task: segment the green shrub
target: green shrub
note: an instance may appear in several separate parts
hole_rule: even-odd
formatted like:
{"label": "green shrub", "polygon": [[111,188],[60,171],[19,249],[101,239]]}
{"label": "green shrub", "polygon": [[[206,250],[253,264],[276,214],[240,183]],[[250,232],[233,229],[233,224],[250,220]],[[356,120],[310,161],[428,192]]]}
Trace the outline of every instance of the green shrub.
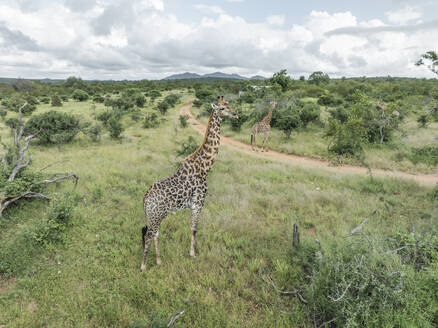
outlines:
{"label": "green shrub", "polygon": [[232,130],[235,131],[240,131],[243,124],[247,121],[249,117],[245,112],[238,108],[235,112],[235,113],[237,116],[237,118],[226,118],[229,120],[231,127]]}
{"label": "green shrub", "polygon": [[137,108],[136,108],[132,110],[130,114],[131,119],[135,122],[137,122],[141,119],[142,115],[142,112]]}
{"label": "green shrub", "polygon": [[55,107],[59,107],[62,106],[62,101],[58,94],[57,96],[56,94],[51,97],[51,105]]}
{"label": "green shrub", "polygon": [[2,109],[0,109],[0,116],[2,120],[4,120],[7,114],[7,111]]}
{"label": "green shrub", "polygon": [[89,99],[89,97],[88,93],[80,89],[77,89],[73,92],[72,97],[72,98],[80,102],[85,101]]}
{"label": "green shrub", "polygon": [[[6,105],[7,109],[14,112],[18,112],[19,108],[26,102],[27,102],[24,98],[16,96],[11,98],[7,100]],[[25,115],[29,115],[35,111],[36,110],[36,106],[35,102],[37,103],[37,101],[32,101],[33,102],[28,102],[27,104],[22,110],[22,114]]]}
{"label": "green shrub", "polygon": [[382,240],[356,237],[340,242],[333,243],[321,250],[313,245],[304,242],[298,249],[294,249],[291,259],[293,271],[290,275],[294,289],[299,289],[296,285],[301,285],[302,294],[309,304],[307,311],[313,325],[319,326],[331,321],[330,327],[416,327],[420,321],[422,327],[434,327],[438,319],[438,297],[436,293],[438,283],[436,271],[438,260],[438,238],[431,233],[415,237],[412,233],[396,233]]}
{"label": "green shrub", "polygon": [[287,138],[290,138],[292,131],[296,129],[302,124],[299,113],[298,114],[295,110],[294,112],[288,111],[284,111],[281,115],[279,119],[278,118],[277,127],[282,131],[283,131]]}
{"label": "green shrub", "polygon": [[79,119],[70,114],[52,110],[41,114],[34,115],[25,123],[25,132],[28,134],[33,134],[37,133],[36,138],[45,143],[66,143],[71,141],[81,129],[81,127]]}
{"label": "green shrub", "polygon": [[90,138],[93,142],[95,142],[99,141],[102,133],[102,125],[98,123],[95,123],[95,124],[88,128],[85,132]]}
{"label": "green shrub", "polygon": [[179,115],[179,119],[180,125],[182,128],[186,128],[188,126],[188,122],[189,116],[187,115]]}
{"label": "green shrub", "polygon": [[433,201],[437,201],[438,203],[438,183],[433,189],[431,193],[431,197]]}
{"label": "green shrub", "polygon": [[147,113],[145,116],[143,123],[143,127],[146,128],[154,128],[158,127],[160,122],[159,123],[158,115],[155,113]]}
{"label": "green shrub", "polygon": [[203,103],[199,99],[195,99],[193,102],[193,106],[199,108],[201,107]]}
{"label": "green shrub", "polygon": [[123,126],[119,118],[115,115],[114,115],[110,117],[107,123],[107,127],[109,131],[110,135],[110,137],[116,139],[120,138],[121,135],[124,130]]}
{"label": "green shrub", "polygon": [[33,239],[35,243],[42,246],[46,246],[50,244],[64,241],[65,233],[71,218],[77,202],[71,195],[65,195],[54,201],[52,201],[49,209],[46,218],[39,223],[33,233]]}
{"label": "green shrub", "polygon": [[159,102],[157,106],[157,107],[161,114],[166,114],[166,113],[169,108],[169,103],[167,101],[163,100],[164,101]]}
{"label": "green shrub", "polygon": [[198,144],[196,142],[195,138],[191,136],[189,136],[187,140],[182,142],[181,145],[180,150],[177,151],[177,156],[185,157],[191,154],[198,148]]}
{"label": "green shrub", "polygon": [[49,97],[44,96],[40,98],[41,103],[45,104],[49,104],[51,100]]}
{"label": "green shrub", "polygon": [[137,106],[143,108],[146,103],[146,98],[141,94],[136,94],[134,98],[135,104]]}
{"label": "green shrub", "polygon": [[424,113],[418,117],[417,122],[418,122],[420,127],[425,128],[430,122],[430,116]]}
{"label": "green shrub", "polygon": [[97,103],[104,103],[105,99],[105,98],[100,95],[96,95],[93,97],[93,101]]}
{"label": "green shrub", "polygon": [[106,110],[106,111],[99,113],[96,118],[103,123],[104,126],[107,127],[108,121],[114,114],[114,112],[110,110]]}
{"label": "green shrub", "polygon": [[308,103],[303,106],[303,107],[299,112],[299,117],[303,127],[307,127],[308,124],[312,122],[318,121],[320,116],[320,109],[318,105],[312,103]]}
{"label": "green shrub", "polygon": [[412,148],[411,153],[408,158],[415,164],[420,163],[424,163],[432,166],[436,166],[438,163],[438,146],[423,146],[425,147]]}

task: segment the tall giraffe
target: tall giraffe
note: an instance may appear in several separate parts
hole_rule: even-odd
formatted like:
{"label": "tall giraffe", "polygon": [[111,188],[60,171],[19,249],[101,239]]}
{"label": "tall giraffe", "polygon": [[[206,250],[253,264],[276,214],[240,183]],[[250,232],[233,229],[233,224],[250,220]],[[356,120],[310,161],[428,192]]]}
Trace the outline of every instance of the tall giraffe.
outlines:
{"label": "tall giraffe", "polygon": [[258,133],[263,133],[262,146],[261,152],[262,151],[263,152],[265,147],[265,151],[268,151],[267,146],[265,146],[265,142],[268,140],[270,133],[270,124],[273,110],[276,106],[277,102],[273,101],[270,102],[271,106],[268,113],[261,121],[254,124],[252,128],[251,141],[252,150],[256,150],[257,152],[257,148],[256,137]]}
{"label": "tall giraffe", "polygon": [[183,161],[174,175],[158,181],[153,184],[144,196],[143,204],[145,213],[147,217],[149,225],[142,228],[144,252],[141,268],[142,272],[146,267],[146,262],[148,251],[153,238],[154,240],[157,265],[161,264],[158,243],[159,228],[162,222],[170,212],[174,213],[177,211],[188,208],[191,209],[191,237],[190,256],[195,257],[196,234],[198,229],[198,223],[200,214],[203,207],[207,191],[207,176],[217,156],[220,143],[220,129],[222,118],[226,116],[237,118],[232,112],[228,103],[223,96],[218,97],[218,105],[211,104],[212,109],[203,142],[198,149]]}

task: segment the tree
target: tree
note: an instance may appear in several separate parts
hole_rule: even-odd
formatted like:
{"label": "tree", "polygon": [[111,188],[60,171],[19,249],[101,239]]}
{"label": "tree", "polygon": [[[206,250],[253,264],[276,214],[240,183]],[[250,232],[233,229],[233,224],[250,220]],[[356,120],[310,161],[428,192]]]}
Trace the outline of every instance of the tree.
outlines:
{"label": "tree", "polygon": [[292,83],[292,79],[287,74],[287,70],[285,69],[283,69],[276,73],[274,73],[273,77],[268,80],[269,83],[273,85],[277,84],[281,86],[282,91],[284,92],[288,90]]}
{"label": "tree", "polygon": [[84,101],[88,100],[89,96],[88,93],[82,90],[78,89],[77,89],[73,92],[72,97],[74,99],[80,101]]}
{"label": "tree", "polygon": [[313,84],[319,85],[320,84],[328,83],[330,80],[328,74],[324,73],[321,71],[318,71],[314,72],[309,76],[308,81]]}
{"label": "tree", "polygon": [[77,185],[78,178],[74,173],[62,174],[58,173],[45,178],[40,172],[51,165],[49,165],[37,172],[30,171],[28,168],[32,161],[32,156],[28,154],[29,142],[37,135],[34,133],[24,136],[25,130],[25,125],[22,116],[22,109],[26,108],[27,102],[18,109],[18,123],[14,130],[14,142],[13,146],[7,146],[3,145],[6,150],[5,154],[0,159],[1,164],[0,169],[0,218],[7,207],[22,199],[38,198],[45,200],[51,200],[51,198],[43,193],[48,184],[62,181],[68,179],[74,179]]}
{"label": "tree", "polygon": [[70,142],[79,131],[81,130],[80,120],[73,115],[53,110],[41,114],[33,115],[27,122],[25,126],[25,133],[36,134],[36,138],[46,143],[65,143]]}
{"label": "tree", "polygon": [[438,54],[434,51],[429,51],[424,54],[421,57],[416,63],[415,65],[420,66],[426,65],[433,73],[438,74]]}
{"label": "tree", "polygon": [[292,131],[293,130],[298,128],[301,124],[300,116],[299,115],[297,111],[289,112],[290,111],[282,113],[282,114],[278,120],[278,121],[277,125],[280,130],[284,132],[287,138],[290,138]]}
{"label": "tree", "polygon": [[63,106],[62,105],[62,101],[60,97],[58,97],[60,96],[56,94],[51,97],[51,102],[52,106],[57,107]]}
{"label": "tree", "polygon": [[124,130],[122,123],[121,124],[120,119],[116,118],[118,117],[114,115],[108,120],[107,126],[110,134],[110,137],[116,139],[120,138],[121,134]]}

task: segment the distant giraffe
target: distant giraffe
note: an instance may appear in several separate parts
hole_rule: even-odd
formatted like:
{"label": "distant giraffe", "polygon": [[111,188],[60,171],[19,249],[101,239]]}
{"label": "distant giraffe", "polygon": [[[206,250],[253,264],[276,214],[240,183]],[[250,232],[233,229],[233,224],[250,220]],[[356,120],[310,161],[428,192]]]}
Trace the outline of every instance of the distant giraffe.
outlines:
{"label": "distant giraffe", "polygon": [[203,142],[200,147],[183,161],[174,175],[154,183],[147,192],[144,197],[143,206],[149,225],[142,228],[142,233],[144,249],[144,253],[141,268],[142,272],[146,267],[146,262],[148,251],[153,238],[154,240],[157,264],[161,264],[158,243],[159,228],[162,222],[170,212],[174,213],[177,211],[188,208],[191,209],[191,239],[190,256],[195,257],[196,234],[198,229],[198,223],[200,214],[203,207],[207,191],[207,175],[213,164],[218,153],[220,142],[220,129],[222,118],[226,116],[237,118],[233,113],[223,96],[218,98],[218,105],[211,104],[212,110]]}
{"label": "distant giraffe", "polygon": [[257,148],[256,137],[258,133],[263,133],[262,146],[261,151],[263,152],[265,147],[265,151],[268,151],[267,146],[265,146],[265,142],[268,140],[270,133],[270,124],[273,110],[276,106],[278,102],[272,101],[270,102],[271,106],[268,113],[261,121],[254,124],[252,128],[251,141],[251,143],[252,149],[257,151]]}

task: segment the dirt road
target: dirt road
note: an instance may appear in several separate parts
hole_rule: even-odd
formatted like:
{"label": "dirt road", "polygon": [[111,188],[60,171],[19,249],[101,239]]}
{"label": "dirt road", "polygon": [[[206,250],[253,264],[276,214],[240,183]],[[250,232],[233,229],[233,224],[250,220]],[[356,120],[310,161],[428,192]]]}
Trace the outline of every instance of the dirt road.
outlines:
{"label": "dirt road", "polygon": [[[367,168],[349,165],[330,166],[329,162],[301,156],[286,154],[271,150],[268,152],[256,152],[252,151],[251,146],[227,137],[221,136],[221,143],[230,146],[253,156],[294,164],[307,168],[320,169],[337,173],[363,174],[367,174],[368,172]],[[423,185],[432,186],[438,183],[438,175],[414,174],[398,171],[391,171],[379,169],[372,169],[373,175],[380,176],[394,177],[414,180]],[[192,103],[188,103],[180,108],[180,115],[187,115],[190,117],[189,122],[192,128],[204,136],[206,126],[194,118],[190,110],[192,106]]]}

